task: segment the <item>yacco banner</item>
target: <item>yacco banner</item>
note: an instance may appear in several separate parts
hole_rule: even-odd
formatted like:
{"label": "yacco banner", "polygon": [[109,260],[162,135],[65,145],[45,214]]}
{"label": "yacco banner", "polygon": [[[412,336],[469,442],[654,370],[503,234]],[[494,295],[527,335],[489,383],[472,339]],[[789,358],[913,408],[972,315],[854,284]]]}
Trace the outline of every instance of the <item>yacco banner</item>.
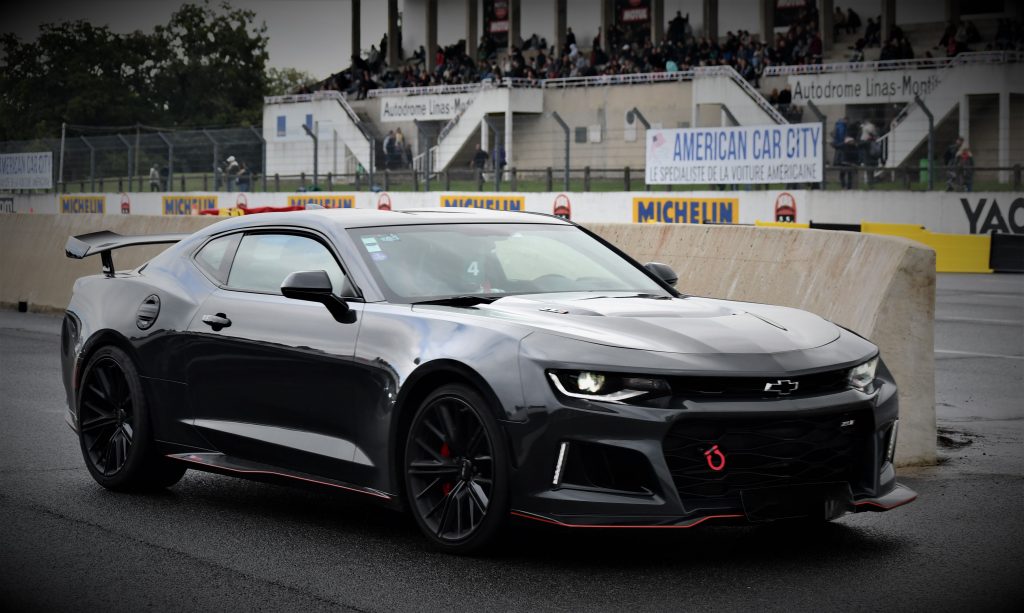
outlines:
{"label": "yacco banner", "polygon": [[468,107],[476,97],[475,93],[463,94],[424,95],[420,96],[381,96],[380,101],[381,122],[403,122],[451,119]]}
{"label": "yacco banner", "polygon": [[648,130],[646,150],[646,184],[744,184],[821,182],[823,173],[822,140],[821,123],[778,125]]}
{"label": "yacco banner", "polygon": [[52,152],[43,152],[0,154],[0,189],[51,189],[53,185]]}
{"label": "yacco banner", "polygon": [[464,195],[458,194],[451,195],[443,193],[440,197],[440,203],[442,207],[455,207],[478,208],[505,211],[525,211],[523,195],[479,194]]}
{"label": "yacco banner", "polygon": [[633,223],[685,223],[700,224],[704,223],[727,224],[739,224],[739,198],[698,198],[676,197],[634,197],[632,207]]}
{"label": "yacco banner", "polygon": [[334,209],[341,208],[355,208],[354,195],[318,194],[298,194],[298,195],[288,195],[287,206],[292,207],[313,204],[326,208]]}
{"label": "yacco banner", "polygon": [[218,209],[218,196],[214,195],[182,195],[178,196],[162,196],[162,215],[192,215],[204,210]]}
{"label": "yacco banner", "polygon": [[74,214],[105,214],[106,195],[61,195],[59,210],[61,213]]}
{"label": "yacco banner", "polygon": [[895,71],[883,71],[832,73],[788,76],[788,82],[792,92],[793,104],[806,104],[809,100],[821,105],[835,105],[877,103],[903,103],[912,101],[915,95],[928,96],[941,82],[942,70],[899,70]]}

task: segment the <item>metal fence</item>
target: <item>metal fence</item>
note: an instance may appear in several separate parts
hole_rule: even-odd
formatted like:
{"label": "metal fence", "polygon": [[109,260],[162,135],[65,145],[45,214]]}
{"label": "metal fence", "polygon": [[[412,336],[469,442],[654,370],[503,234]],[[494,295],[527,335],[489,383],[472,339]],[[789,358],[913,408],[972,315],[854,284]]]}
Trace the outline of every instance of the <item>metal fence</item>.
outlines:
{"label": "metal fence", "polygon": [[[34,151],[49,151],[53,153],[54,183],[59,191],[147,191],[154,187],[162,191],[199,189],[193,178],[207,174],[203,189],[217,190],[236,189],[235,177],[224,176],[227,157],[234,157],[237,163],[246,166],[249,186],[263,186],[265,162],[265,146],[260,130],[252,127],[186,130],[164,130],[141,126],[97,134],[98,128],[84,128],[68,126],[63,138],[0,142],[0,153],[18,153]],[[156,178],[151,180],[151,172],[155,169]]]}

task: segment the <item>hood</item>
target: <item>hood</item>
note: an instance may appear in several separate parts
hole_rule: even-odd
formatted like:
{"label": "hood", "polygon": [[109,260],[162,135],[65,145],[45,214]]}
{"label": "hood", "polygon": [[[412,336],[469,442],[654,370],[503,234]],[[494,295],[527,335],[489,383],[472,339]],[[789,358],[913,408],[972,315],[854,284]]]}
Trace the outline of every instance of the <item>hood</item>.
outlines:
{"label": "hood", "polygon": [[835,341],[841,332],[837,326],[811,313],[786,307],[691,297],[665,299],[626,294],[563,293],[512,296],[475,307],[478,313],[527,325],[554,334],[609,346],[673,353],[725,353],[738,354],[775,353],[811,349]]}

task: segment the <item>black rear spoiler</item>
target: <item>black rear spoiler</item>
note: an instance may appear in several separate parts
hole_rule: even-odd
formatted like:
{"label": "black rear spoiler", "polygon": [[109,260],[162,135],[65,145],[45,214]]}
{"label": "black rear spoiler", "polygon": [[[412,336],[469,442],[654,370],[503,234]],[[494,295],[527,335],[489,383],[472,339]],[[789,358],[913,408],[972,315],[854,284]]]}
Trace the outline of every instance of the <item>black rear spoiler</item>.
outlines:
{"label": "black rear spoiler", "polygon": [[176,243],[191,235],[189,234],[171,234],[124,236],[111,231],[101,231],[69,237],[65,247],[65,253],[68,258],[81,259],[98,254],[101,256],[103,274],[109,277],[114,275],[114,269],[111,251],[131,246]]}

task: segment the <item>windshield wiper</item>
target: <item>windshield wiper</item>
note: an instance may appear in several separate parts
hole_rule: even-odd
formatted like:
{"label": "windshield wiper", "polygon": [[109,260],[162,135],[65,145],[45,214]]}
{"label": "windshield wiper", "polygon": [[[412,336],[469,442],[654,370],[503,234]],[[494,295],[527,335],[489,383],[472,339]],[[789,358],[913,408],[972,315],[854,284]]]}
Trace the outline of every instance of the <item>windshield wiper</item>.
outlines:
{"label": "windshield wiper", "polygon": [[669,300],[673,297],[658,294],[646,293],[631,293],[624,295],[610,296],[606,295],[590,296],[581,299],[581,300],[600,299],[633,298],[639,298],[663,300]]}
{"label": "windshield wiper", "polygon": [[412,305],[439,305],[459,307],[470,307],[482,304],[489,304],[501,298],[503,296],[492,296],[461,295],[413,302]]}

